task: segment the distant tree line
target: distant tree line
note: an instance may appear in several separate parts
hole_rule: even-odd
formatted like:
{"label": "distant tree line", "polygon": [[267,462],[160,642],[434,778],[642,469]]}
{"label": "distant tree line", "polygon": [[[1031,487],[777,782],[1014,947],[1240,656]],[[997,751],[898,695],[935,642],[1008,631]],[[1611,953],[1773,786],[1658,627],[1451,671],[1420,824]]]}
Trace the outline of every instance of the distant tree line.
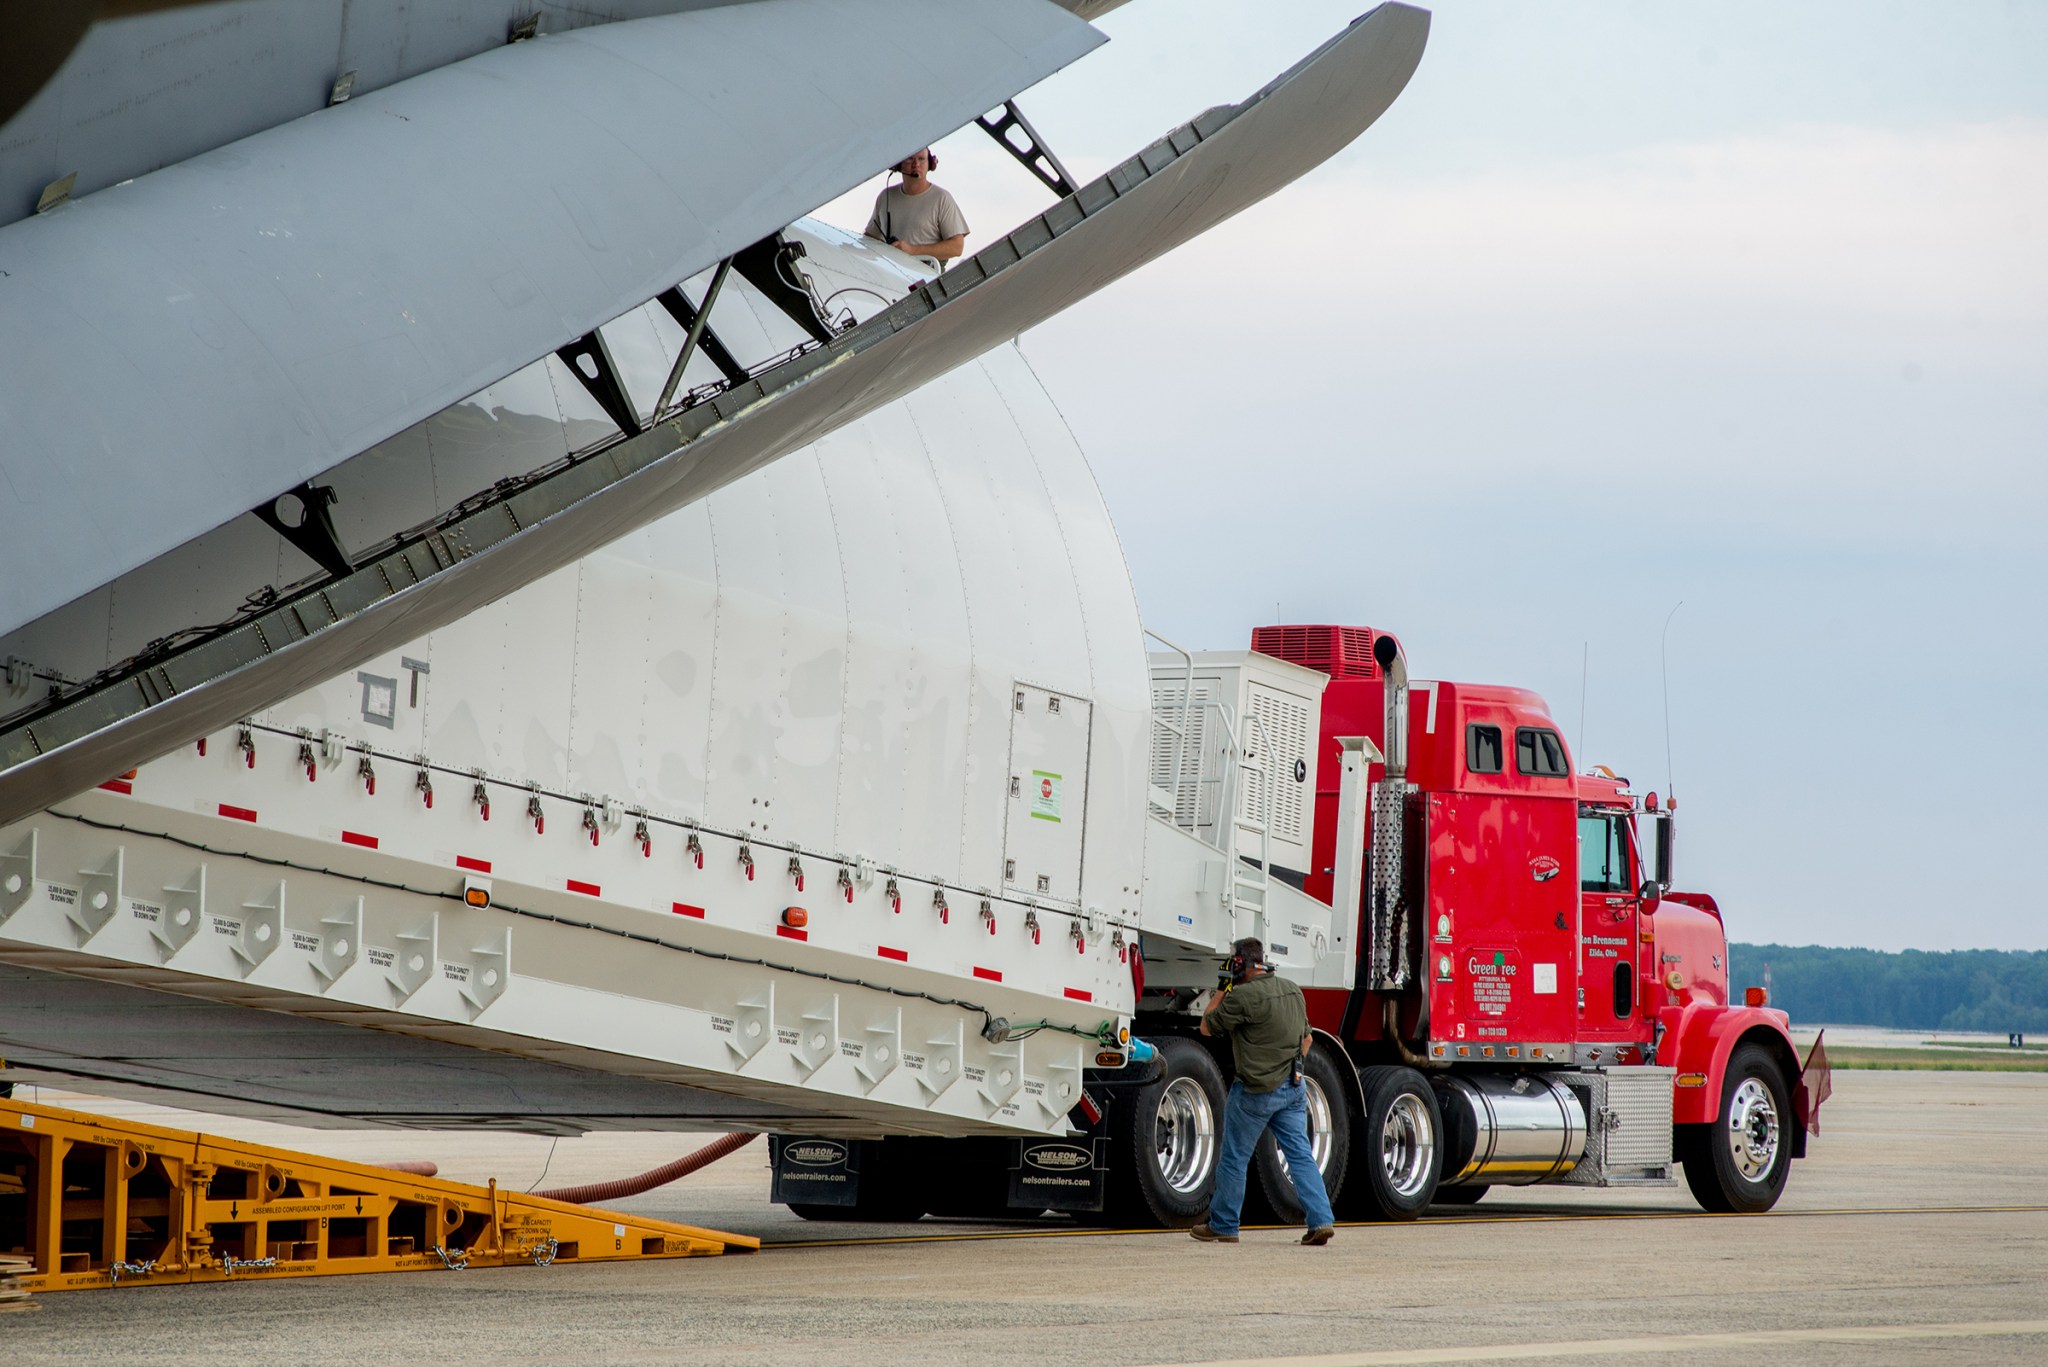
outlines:
{"label": "distant tree line", "polygon": [[1789,1012],[1795,1023],[1811,1025],[1860,1025],[1929,1031],[2048,1032],[2048,951],[1973,950],[1938,952],[1911,950],[1894,953],[1859,948],[1736,944],[1730,946],[1731,991],[1762,984],[1765,963],[1771,967],[1772,1004]]}

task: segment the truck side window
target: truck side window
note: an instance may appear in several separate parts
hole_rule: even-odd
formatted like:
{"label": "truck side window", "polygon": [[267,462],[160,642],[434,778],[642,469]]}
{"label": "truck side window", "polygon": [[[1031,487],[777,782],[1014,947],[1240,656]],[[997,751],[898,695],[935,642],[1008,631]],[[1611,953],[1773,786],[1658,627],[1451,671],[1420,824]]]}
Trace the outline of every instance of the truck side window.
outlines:
{"label": "truck side window", "polygon": [[1525,776],[1568,777],[1569,771],[1562,742],[1555,732],[1544,728],[1517,727],[1517,771]]}
{"label": "truck side window", "polygon": [[1581,813],[1578,824],[1580,881],[1583,892],[1625,893],[1630,891],[1626,836],[1620,821],[1608,815]]}
{"label": "truck side window", "polygon": [[1496,774],[1502,771],[1504,761],[1501,730],[1496,725],[1468,724],[1467,735],[1467,766],[1469,773]]}

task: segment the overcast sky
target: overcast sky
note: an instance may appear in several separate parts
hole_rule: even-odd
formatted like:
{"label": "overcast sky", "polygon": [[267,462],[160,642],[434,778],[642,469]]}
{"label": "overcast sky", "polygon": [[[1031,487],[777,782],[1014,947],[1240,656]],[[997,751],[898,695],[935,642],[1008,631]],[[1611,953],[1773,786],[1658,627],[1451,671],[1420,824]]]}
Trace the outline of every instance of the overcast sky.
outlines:
{"label": "overcast sky", "polygon": [[[1545,694],[1578,756],[1680,797],[1680,883],[1716,894],[1734,938],[1889,948],[2048,947],[2041,878],[2048,599],[2048,4],[1515,4],[1444,0],[1417,77],[1383,120],[1321,171],[1022,339],[1090,455],[1121,531],[1147,624],[1193,647],[1236,648],[1270,620],[1364,623],[1398,632],[1417,676],[1522,684]],[[1137,0],[1100,22],[1112,44],[1023,97],[1024,108],[1077,175],[1092,176],[1207,105],[1243,98],[1355,16],[1356,0]],[[1045,204],[1023,172],[972,130],[941,144],[942,171],[984,243]],[[1670,775],[1666,775],[1659,632],[1669,630]],[[872,185],[825,214],[858,229]]]}

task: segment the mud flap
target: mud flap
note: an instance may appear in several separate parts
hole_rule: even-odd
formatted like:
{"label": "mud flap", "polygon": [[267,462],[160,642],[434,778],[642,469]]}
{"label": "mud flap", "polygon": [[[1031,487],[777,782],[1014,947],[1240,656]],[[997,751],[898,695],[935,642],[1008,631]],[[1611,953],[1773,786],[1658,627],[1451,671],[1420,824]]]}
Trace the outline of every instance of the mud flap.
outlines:
{"label": "mud flap", "polygon": [[1101,1211],[1107,1186],[1107,1138],[1076,1140],[1025,1139],[1016,1141],[1009,1183],[1009,1205],[1017,1210]]}
{"label": "mud flap", "polygon": [[867,1146],[864,1142],[802,1137],[770,1136],[771,1202],[849,1208],[858,1204],[862,1152]]}
{"label": "mud flap", "polygon": [[1824,1029],[1816,1037],[1794,1088],[1793,1107],[1796,1125],[1792,1137],[1792,1158],[1803,1159],[1806,1155],[1808,1134],[1820,1134],[1819,1107],[1831,1094],[1831,1066],[1824,1048]]}

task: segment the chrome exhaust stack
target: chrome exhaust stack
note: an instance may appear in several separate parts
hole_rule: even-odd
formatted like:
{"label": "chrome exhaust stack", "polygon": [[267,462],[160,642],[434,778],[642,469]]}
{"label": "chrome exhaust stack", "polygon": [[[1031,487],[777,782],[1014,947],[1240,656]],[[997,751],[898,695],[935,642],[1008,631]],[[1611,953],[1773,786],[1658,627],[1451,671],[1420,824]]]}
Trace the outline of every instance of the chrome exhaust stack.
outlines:
{"label": "chrome exhaust stack", "polygon": [[1370,968],[1372,989],[1384,992],[1404,989],[1410,980],[1407,946],[1409,915],[1403,899],[1404,819],[1407,796],[1406,770],[1408,755],[1409,678],[1404,654],[1396,637],[1382,633],[1374,636],[1373,653],[1381,672],[1384,697],[1383,778],[1374,788],[1372,808],[1371,917]]}

